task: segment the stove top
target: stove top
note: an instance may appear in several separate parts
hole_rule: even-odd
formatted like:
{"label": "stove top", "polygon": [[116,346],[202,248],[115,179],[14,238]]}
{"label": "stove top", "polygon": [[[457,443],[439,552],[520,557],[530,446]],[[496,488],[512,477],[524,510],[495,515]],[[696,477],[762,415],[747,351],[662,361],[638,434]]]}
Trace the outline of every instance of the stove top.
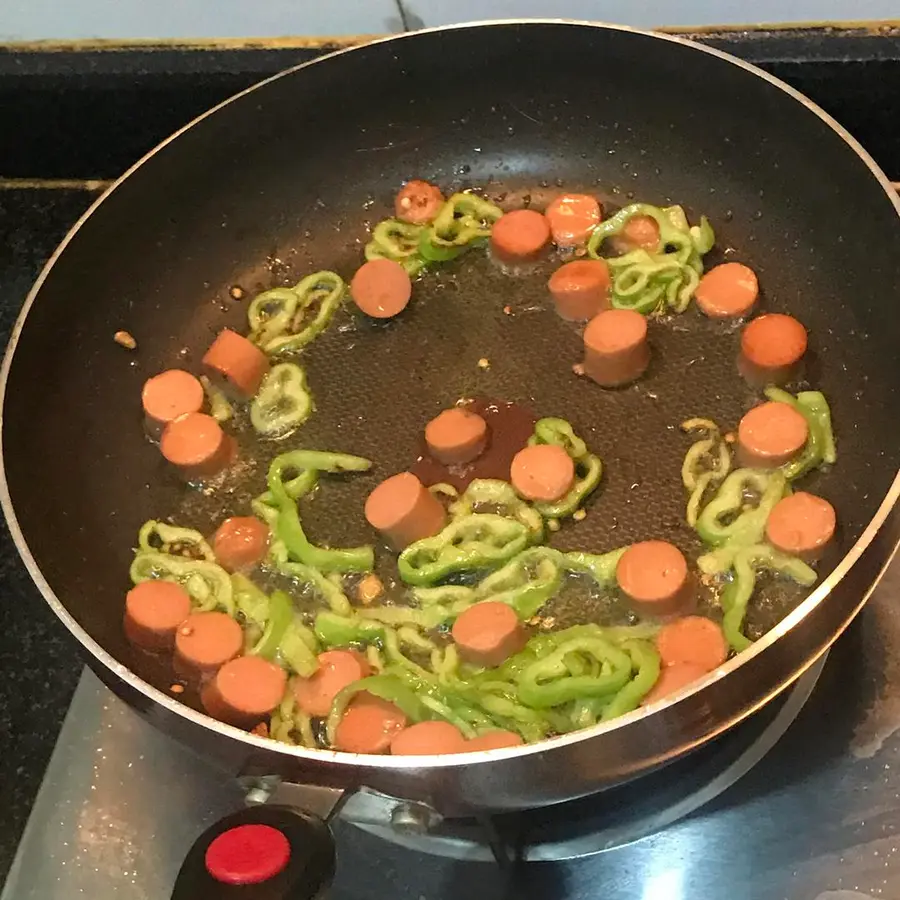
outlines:
{"label": "stove top", "polygon": [[[891,567],[861,616],[831,652],[820,673],[813,672],[788,696],[715,745],[630,786],[521,821],[501,820],[487,837],[478,822],[443,822],[424,840],[390,831],[390,805],[376,797],[353,799],[337,822],[338,874],[330,896],[338,900],[440,900],[460,897],[649,900],[900,900],[900,564]],[[134,900],[168,898],[179,865],[192,842],[209,824],[243,806],[242,787],[143,722],[80,668],[74,644],[36,593],[4,532],[0,533],[0,665],[15,676],[0,680],[0,777],[6,803],[0,826],[0,872],[5,872],[38,784],[42,784],[0,900],[52,900],[82,896]],[[0,147],[0,333],[7,334],[27,290],[45,259],[104,183],[86,179],[108,179],[186,119],[253,81],[323,50],[301,43],[226,49],[162,48],[42,52],[0,49],[0,106],[17,125],[17,139]],[[900,177],[900,133],[890,105],[900,94],[900,30],[884,29],[749,31],[701,38],[762,65],[818,100],[856,135],[895,179]],[[73,690],[74,699],[45,774],[46,761]]]}

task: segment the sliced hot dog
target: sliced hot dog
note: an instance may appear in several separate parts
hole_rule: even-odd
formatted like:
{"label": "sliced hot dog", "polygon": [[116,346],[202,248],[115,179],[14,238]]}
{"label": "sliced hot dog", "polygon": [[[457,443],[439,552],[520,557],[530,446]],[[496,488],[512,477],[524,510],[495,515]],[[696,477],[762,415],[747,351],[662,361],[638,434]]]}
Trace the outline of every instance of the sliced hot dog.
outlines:
{"label": "sliced hot dog", "polygon": [[659,227],[655,219],[649,216],[637,215],[630,218],[623,229],[616,242],[624,250],[643,249],[649,252],[655,252],[659,251],[660,235]]}
{"label": "sliced hot dog", "polygon": [[255,396],[270,367],[269,359],[264,352],[245,337],[229,329],[223,329],[205,354],[202,361],[211,379],[230,395],[241,399],[248,400]]}
{"label": "sliced hot dog", "polygon": [[708,673],[724,663],[728,654],[728,645],[721,628],[718,624],[703,616],[691,615],[676,620],[663,626],[656,638],[656,644],[663,666],[682,664],[690,664],[698,666]]}
{"label": "sliced hot dog", "polygon": [[279,666],[258,656],[240,656],[225,663],[201,691],[201,700],[208,714],[219,720],[238,727],[250,729],[279,705],[284,694],[286,685],[286,672]]}
{"label": "sliced hot dog", "polygon": [[204,413],[191,413],[173,421],[165,427],[160,442],[161,452],[168,461],[177,467],[188,481],[200,480],[213,477],[229,465],[233,458],[235,450],[234,442],[224,431],[214,418]]}
{"label": "sliced hot dog", "polygon": [[789,404],[777,402],[767,402],[755,407],[743,416],[738,426],[738,458],[741,465],[752,468],[777,468],[792,459],[803,447],[808,437],[808,424],[802,414]]}
{"label": "sliced hot dog", "polygon": [[243,635],[240,625],[224,612],[212,611],[195,613],[187,617],[177,629],[175,638],[176,662],[180,670],[193,674],[205,674],[212,673],[240,653],[243,643]]}
{"label": "sliced hot dog", "polygon": [[677,547],[665,541],[652,540],[633,544],[627,549],[618,562],[616,572],[617,582],[637,613],[658,617],[671,616],[685,611],[694,603],[695,585],[689,574],[685,557]]}
{"label": "sliced hot dog", "polygon": [[407,719],[404,713],[395,705],[366,692],[361,692],[350,703],[337,728],[335,736],[335,745],[338,750],[355,753],[383,753],[388,750],[393,739],[407,724]]}
{"label": "sliced hot dog", "polygon": [[567,249],[582,246],[586,243],[591,233],[601,220],[601,210],[598,202],[593,196],[582,194],[564,194],[554,199],[548,206],[545,213],[551,231],[552,239],[558,247]]}
{"label": "sliced hot dog", "polygon": [[497,730],[483,733],[469,740],[466,745],[465,752],[484,751],[524,745],[524,740],[520,735],[511,731]]}
{"label": "sliced hot dog", "polygon": [[213,544],[214,553],[219,563],[226,569],[232,572],[250,568],[260,563],[266,555],[269,537],[269,529],[263,522],[252,516],[231,517],[222,522],[214,535]]}
{"label": "sliced hot dog", "polygon": [[833,506],[825,499],[806,492],[797,492],[777,502],[766,523],[767,538],[773,546],[785,553],[799,556],[809,562],[815,561],[833,538],[836,525],[836,515]]}
{"label": "sliced hot dog", "polygon": [[350,650],[329,650],[318,655],[319,669],[309,678],[295,677],[292,682],[292,687],[297,703],[304,712],[313,717],[323,717],[328,715],[336,695],[347,686],[369,675],[370,668],[366,660],[360,653]]}
{"label": "sliced hot dog", "polygon": [[456,465],[468,463],[479,457],[486,447],[488,435],[487,425],[484,419],[476,413],[461,407],[455,407],[443,411],[426,425],[425,438],[430,454],[436,459],[446,465]]}
{"label": "sliced hot dog", "polygon": [[563,265],[550,276],[548,287],[553,299],[557,313],[564,319],[576,321],[591,319],[603,310],[609,308],[610,276],[608,265],[605,260],[574,260]]}
{"label": "sliced hot dog", "polygon": [[174,645],[177,629],[189,616],[191,608],[190,596],[182,586],[174,582],[159,580],[152,580],[139,583],[126,594],[124,625],[126,635],[132,643],[149,650],[171,649]]}
{"label": "sliced hot dog", "polygon": [[536,261],[540,257],[550,241],[550,226],[545,216],[534,210],[521,209],[510,212],[502,216],[493,226],[491,237],[491,246],[494,257],[502,263],[513,265]]}
{"label": "sliced hot dog", "polygon": [[590,321],[583,335],[585,352],[584,365],[585,374],[603,387],[617,387],[636,381],[646,370],[650,361],[650,350],[647,338],[647,325],[645,317],[632,310],[618,309],[609,309],[601,312]]}
{"label": "sliced hot dog", "polygon": [[443,528],[446,521],[446,512],[440,501],[412,473],[404,472],[387,479],[375,488],[367,499],[365,506],[365,517],[372,526],[381,532],[395,549],[401,550],[413,542],[435,534]]}
{"label": "sliced hot dog", "polygon": [[553,502],[565,496],[571,488],[575,479],[575,468],[573,460],[563,448],[555,444],[539,444],[523,448],[513,458],[510,469],[510,480],[517,493],[524,498],[532,501]]}
{"label": "sliced hot dog", "polygon": [[149,434],[157,439],[166,425],[181,416],[201,411],[204,400],[204,390],[199,380],[188,372],[177,369],[170,369],[150,378],[145,383],[142,390],[142,403],[145,415],[145,423]]}
{"label": "sliced hot dog", "polygon": [[391,742],[390,751],[392,755],[432,755],[464,752],[468,749],[466,740],[457,727],[446,721],[426,721],[409,726],[398,733]]}
{"label": "sliced hot dog", "polygon": [[805,327],[791,316],[780,314],[767,314],[753,320],[744,328],[741,337],[741,350],[738,360],[738,369],[745,379],[753,386],[782,385],[798,377],[802,360],[807,349],[808,339]]}
{"label": "sliced hot dog", "polygon": [[472,664],[492,668],[500,665],[509,657],[521,650],[527,641],[527,634],[513,609],[506,604],[498,601],[484,601],[468,608],[455,620],[451,633],[462,657]]}
{"label": "sliced hot dog", "polygon": [[757,276],[754,271],[745,265],[735,262],[728,262],[715,267],[702,276],[695,292],[695,298],[701,311],[711,318],[740,318],[748,315],[752,310],[758,297],[759,288]]}
{"label": "sliced hot dog", "polygon": [[351,297],[362,312],[371,317],[380,319],[394,317],[405,309],[411,297],[412,285],[409,275],[399,263],[388,259],[372,259],[363,264],[357,271],[352,280],[350,287]]}
{"label": "sliced hot dog", "polygon": [[415,224],[425,224],[431,222],[437,215],[444,202],[444,198],[439,188],[425,181],[419,180],[411,180],[399,191],[395,199],[395,216],[403,221]]}
{"label": "sliced hot dog", "polygon": [[661,669],[660,674],[654,686],[641,702],[641,706],[648,706],[684,688],[708,674],[702,667],[692,663],[678,663]]}

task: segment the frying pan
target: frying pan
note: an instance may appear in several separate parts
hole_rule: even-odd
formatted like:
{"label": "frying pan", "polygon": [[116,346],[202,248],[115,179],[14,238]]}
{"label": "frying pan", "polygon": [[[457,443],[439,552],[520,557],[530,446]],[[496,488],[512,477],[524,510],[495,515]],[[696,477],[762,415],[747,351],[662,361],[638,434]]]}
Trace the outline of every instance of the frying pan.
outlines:
{"label": "frying pan", "polygon": [[[535,21],[468,25],[399,37],[340,52],[267,80],[204,115],[140,161],[79,221],[45,269],[21,312],[4,362],[2,411],[3,507],[20,552],[46,600],[84,647],[89,661],[111,687],[154,723],[228,767],[343,788],[366,785],[395,796],[425,800],[446,813],[536,807],[591,793],[662,764],[721,733],[778,694],[827,649],[856,613],[896,546],[900,403],[896,357],[900,335],[895,296],[900,279],[899,205],[882,173],[842,127],[789,87],[737,60],[675,38],[586,23]],[[811,596],[759,602],[757,626],[778,623],[752,647],[677,702],[540,744],[492,753],[476,764],[445,758],[363,757],[284,746],[222,725],[171,696],[169,668],[135,653],[122,636],[121,617],[132,544],[143,520],[167,515],[205,529],[261,489],[266,462],[277,448],[246,457],[246,490],[229,497],[187,495],[142,435],[138,398],[143,380],[165,367],[193,367],[220,327],[244,327],[245,306],[228,296],[235,283],[252,292],[328,267],[349,277],[359,263],[368,227],[387,214],[396,187],[414,176],[453,190],[477,185],[508,206],[543,204],[562,188],[595,192],[612,205],[642,199],[708,215],[717,228],[720,257],[750,262],[764,287],[764,308],[797,315],[813,335],[810,378],[831,400],[840,454],[836,468],[809,483],[837,507],[841,531]],[[601,551],[649,536],[671,539],[693,556],[699,551],[684,520],[678,470],[686,445],[676,424],[691,415],[711,415],[732,426],[755,399],[734,372],[738,335],[691,314],[652,327],[653,367],[638,388],[607,393],[572,376],[581,338],[547,309],[543,277],[508,277],[475,256],[459,260],[417,285],[415,302],[400,320],[377,328],[344,313],[303,355],[318,411],[290,443],[367,455],[377,463],[373,479],[327,484],[304,518],[316,538],[338,542],[371,540],[360,511],[366,489],[414,460],[423,423],[457,397],[476,394],[521,403],[540,415],[565,415],[606,463],[605,481],[585,521],[555,537],[558,546]],[[111,340],[119,328],[133,333],[139,346],[131,355]]]}

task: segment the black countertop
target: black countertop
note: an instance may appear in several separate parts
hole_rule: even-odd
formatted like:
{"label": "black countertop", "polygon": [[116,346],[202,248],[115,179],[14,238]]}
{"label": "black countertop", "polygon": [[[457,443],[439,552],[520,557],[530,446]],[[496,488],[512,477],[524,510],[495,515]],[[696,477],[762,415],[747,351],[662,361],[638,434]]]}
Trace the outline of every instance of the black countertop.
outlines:
{"label": "black countertop", "polygon": [[[95,48],[0,48],[0,104],[6,124],[6,138],[0,146],[0,334],[5,344],[27,290],[61,238],[103,187],[86,179],[112,179],[174,129],[212,105],[261,78],[324,52],[321,45],[299,41],[239,46]],[[4,595],[0,611],[0,659],[6,677],[0,682],[0,781],[5,787],[5,813],[0,824],[0,877],[6,874],[81,670],[77,646],[39,597],[4,527],[0,532],[0,583]],[[861,140],[893,179],[900,179],[900,131],[892,107],[900,93],[900,32],[888,29],[740,31],[699,36],[706,42],[756,62],[810,95]]]}

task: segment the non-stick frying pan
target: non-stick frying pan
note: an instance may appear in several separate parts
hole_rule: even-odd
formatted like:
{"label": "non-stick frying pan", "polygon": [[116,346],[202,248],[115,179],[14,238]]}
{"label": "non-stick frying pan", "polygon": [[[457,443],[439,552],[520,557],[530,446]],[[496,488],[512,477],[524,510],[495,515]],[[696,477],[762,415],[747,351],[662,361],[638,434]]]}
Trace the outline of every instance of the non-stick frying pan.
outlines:
{"label": "non-stick frying pan", "polygon": [[[89,660],[110,685],[158,725],[232,767],[345,787],[364,783],[398,796],[423,798],[446,812],[539,806],[596,791],[688,751],[748,715],[796,678],[846,627],[896,545],[892,510],[900,460],[896,293],[900,280],[898,204],[881,172],[840,126],[786,86],[735,59],[676,39],[602,26],[557,22],[507,22],[423,32],[344,51],[270,79],[198,119],[137,164],[76,226],[43,272],[17,323],[3,369],[3,506],[20,551],[47,601],[86,648]],[[720,256],[748,261],[760,275],[766,309],[794,313],[812,334],[811,380],[832,402],[840,459],[834,470],[812,482],[837,507],[841,532],[814,592],[753,647],[679,702],[538,745],[494,753],[482,762],[355,756],[285,747],[220,724],[172,698],[168,668],[136,655],[123,638],[121,616],[132,544],[144,519],[168,515],[204,528],[261,489],[266,452],[248,466],[246,496],[187,498],[142,434],[138,399],[144,378],[171,365],[195,366],[215,332],[227,324],[243,328],[245,305],[230,298],[232,284],[253,291],[328,267],[349,277],[359,263],[368,226],[386,215],[394,190],[408,177],[428,178],[448,190],[476,185],[507,205],[542,204],[563,187],[596,192],[610,204],[679,202],[717,226]],[[376,479],[409,466],[423,422],[459,396],[476,394],[525,404],[538,414],[568,417],[606,462],[605,482],[585,522],[558,535],[558,545],[601,551],[639,538],[664,537],[698,552],[684,518],[678,467],[686,446],[676,424],[690,415],[711,415],[733,425],[754,399],[733,368],[738,335],[691,314],[652,328],[654,366],[638,388],[607,393],[572,376],[581,337],[548,310],[542,277],[512,278],[470,256],[417,285],[415,302],[401,320],[376,328],[346,312],[303,356],[318,409],[291,444],[365,454],[378,462],[372,480],[327,486],[308,512],[310,530],[323,541],[368,540],[361,500]],[[762,599],[756,614],[763,625],[787,613],[792,603]],[[139,346],[131,355],[111,339],[119,328],[133,333]]]}

